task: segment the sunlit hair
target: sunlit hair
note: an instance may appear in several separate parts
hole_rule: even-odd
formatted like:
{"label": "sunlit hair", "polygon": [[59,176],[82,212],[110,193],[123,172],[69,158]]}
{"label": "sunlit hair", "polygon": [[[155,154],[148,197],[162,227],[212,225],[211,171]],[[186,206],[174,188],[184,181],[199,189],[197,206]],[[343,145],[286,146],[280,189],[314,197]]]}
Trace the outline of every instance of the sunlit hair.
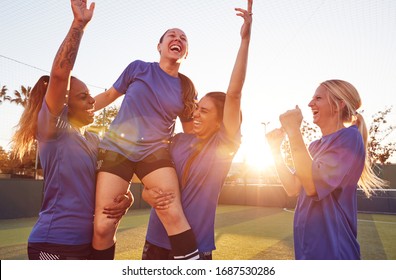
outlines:
{"label": "sunlit hair", "polygon": [[[33,148],[35,144],[36,140],[37,129],[38,121],[38,114],[41,109],[42,105],[47,89],[50,77],[47,75],[43,75],[45,76],[40,77],[32,89],[28,97],[27,105],[26,106],[17,125],[15,126],[16,130],[14,134],[11,139],[12,147],[15,157],[22,159],[24,155],[30,152]],[[72,81],[77,78],[71,76],[70,80]]]}
{"label": "sunlit hair", "polygon": [[226,96],[227,95],[223,92],[210,92],[206,94],[205,97],[211,98],[216,108],[217,116],[219,121],[222,121],[223,119],[224,108]]}
{"label": "sunlit hair", "polygon": [[[183,172],[182,180],[181,184],[182,188],[185,187],[187,180],[188,175],[192,164],[197,157],[203,149],[207,143],[209,141],[210,137],[198,142],[196,146],[193,147],[194,150],[187,160]],[[213,102],[216,108],[217,120],[221,122],[223,119],[224,108],[226,96],[227,95],[223,92],[209,92],[203,97],[206,98],[210,98]]]}
{"label": "sunlit hair", "polygon": [[[389,184],[388,182],[378,177],[373,170],[373,164],[371,160],[368,156],[368,131],[363,116],[356,111],[361,107],[362,103],[360,96],[356,88],[348,82],[341,80],[328,80],[320,84],[327,89],[328,95],[329,103],[336,108],[338,112],[341,112],[340,119],[346,124],[357,126],[362,136],[366,152],[364,169],[358,183],[359,187],[364,191],[367,197],[371,196],[375,189],[381,189]],[[345,104],[344,108],[340,111],[340,100]]]}
{"label": "sunlit hair", "polygon": [[197,96],[197,92],[193,83],[188,77],[183,74],[179,73],[178,75],[180,79],[181,83],[182,93],[182,98],[184,106],[184,110],[182,116],[185,119],[191,119],[195,108],[196,100]]}
{"label": "sunlit hair", "polygon": [[27,104],[16,127],[16,130],[11,140],[12,144],[12,147],[15,157],[22,159],[24,155],[31,151],[35,145],[37,128],[37,124],[38,114],[42,106],[42,104],[47,88],[49,81],[49,76],[45,75],[40,78],[32,89],[28,97]]}
{"label": "sunlit hair", "polygon": [[[188,77],[183,74],[179,73],[178,74],[179,78],[181,82],[182,92],[182,98],[184,106],[184,110],[182,115],[183,119],[191,119],[195,106],[195,104],[197,96],[197,92],[193,83]],[[159,43],[162,43],[165,36],[169,31],[174,29],[167,29],[159,39]]]}

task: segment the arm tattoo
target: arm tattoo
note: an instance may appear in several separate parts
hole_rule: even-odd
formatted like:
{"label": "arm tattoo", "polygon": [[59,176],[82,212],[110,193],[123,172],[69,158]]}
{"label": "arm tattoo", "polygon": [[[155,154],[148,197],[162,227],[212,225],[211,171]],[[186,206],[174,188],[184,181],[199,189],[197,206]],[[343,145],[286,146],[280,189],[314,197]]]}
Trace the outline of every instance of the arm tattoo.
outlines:
{"label": "arm tattoo", "polygon": [[73,67],[77,56],[79,45],[81,41],[83,30],[76,28],[72,28],[69,32],[67,36],[60,47],[57,54],[55,58],[54,65],[57,68],[65,70],[71,70]]}

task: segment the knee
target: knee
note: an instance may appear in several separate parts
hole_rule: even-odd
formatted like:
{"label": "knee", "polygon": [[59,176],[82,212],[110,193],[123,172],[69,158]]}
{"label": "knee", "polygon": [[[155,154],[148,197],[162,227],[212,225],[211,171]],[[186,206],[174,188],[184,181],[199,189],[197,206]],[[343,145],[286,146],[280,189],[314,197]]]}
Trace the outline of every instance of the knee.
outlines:
{"label": "knee", "polygon": [[99,218],[95,216],[94,225],[94,235],[96,238],[103,239],[108,239],[113,238],[115,234],[116,228],[115,220],[107,218],[105,215],[101,214]]}
{"label": "knee", "polygon": [[158,211],[157,210],[157,215],[162,219],[160,220],[164,223],[171,224],[176,224],[183,220],[184,216],[184,215],[183,211],[181,207],[178,207],[172,203],[169,208]]}

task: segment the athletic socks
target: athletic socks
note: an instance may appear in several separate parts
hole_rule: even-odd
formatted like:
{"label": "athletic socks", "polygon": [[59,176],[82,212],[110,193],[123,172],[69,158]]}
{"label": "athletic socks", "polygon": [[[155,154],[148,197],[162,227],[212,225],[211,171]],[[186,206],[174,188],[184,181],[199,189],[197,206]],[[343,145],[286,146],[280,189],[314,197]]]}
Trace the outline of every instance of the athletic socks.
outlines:
{"label": "athletic socks", "polygon": [[175,235],[169,236],[170,244],[171,242],[172,251],[175,260],[196,260],[200,259],[199,253],[193,231],[190,229],[186,231]]}
{"label": "athletic socks", "polygon": [[97,250],[93,248],[92,250],[91,259],[94,260],[114,260],[115,258],[115,244],[109,248],[104,250]]}

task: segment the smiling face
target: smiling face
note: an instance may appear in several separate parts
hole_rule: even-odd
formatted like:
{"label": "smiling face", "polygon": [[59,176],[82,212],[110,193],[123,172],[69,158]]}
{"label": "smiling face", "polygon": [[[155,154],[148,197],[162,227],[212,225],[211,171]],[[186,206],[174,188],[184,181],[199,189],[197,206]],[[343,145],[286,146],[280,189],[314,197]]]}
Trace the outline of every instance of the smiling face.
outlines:
{"label": "smiling face", "polygon": [[70,89],[68,103],[69,110],[68,111],[68,117],[70,122],[74,125],[78,127],[85,126],[93,122],[94,118],[95,99],[90,95],[87,86],[81,81],[74,77],[73,76],[71,80]]}
{"label": "smiling face", "polygon": [[179,62],[188,55],[188,42],[187,37],[183,31],[177,28],[173,28],[166,31],[160,39],[157,48],[161,55],[161,59],[166,58],[175,60]]}
{"label": "smiling face", "polygon": [[313,123],[317,125],[321,129],[323,136],[334,132],[343,127],[344,127],[343,123],[339,109],[343,108],[341,99],[336,102],[339,102],[338,107],[330,101],[329,93],[325,86],[321,85],[317,88],[312,99],[308,105],[311,109],[313,114]]}
{"label": "smiling face", "polygon": [[214,133],[218,131],[222,120],[219,119],[219,115],[218,110],[215,104],[213,98],[205,96],[198,103],[193,115],[193,131],[195,135],[199,138],[204,139],[211,137]]}
{"label": "smiling face", "polygon": [[331,106],[329,101],[327,89],[322,86],[319,86],[315,92],[315,93],[308,105],[311,109],[313,114],[313,121],[316,125],[320,126],[321,123],[325,123],[329,118],[331,114]]}

